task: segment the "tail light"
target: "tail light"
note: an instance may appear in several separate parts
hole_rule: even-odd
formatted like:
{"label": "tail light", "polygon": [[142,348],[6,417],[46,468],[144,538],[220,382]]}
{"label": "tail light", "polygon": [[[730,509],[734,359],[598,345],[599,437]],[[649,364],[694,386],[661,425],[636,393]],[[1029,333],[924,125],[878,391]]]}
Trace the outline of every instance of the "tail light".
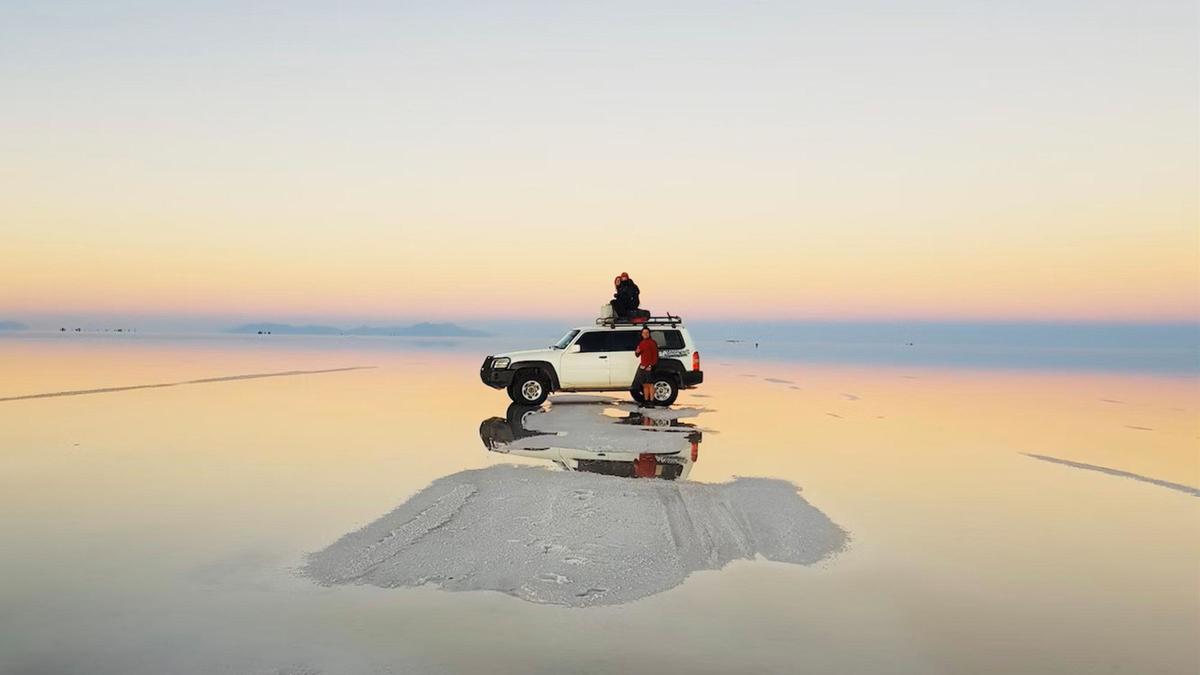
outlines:
{"label": "tail light", "polygon": [[692,355],[692,371],[700,371],[700,355],[698,351],[694,351]]}
{"label": "tail light", "polygon": [[690,454],[692,463],[698,461],[698,442],[694,441],[691,444],[691,454]]}

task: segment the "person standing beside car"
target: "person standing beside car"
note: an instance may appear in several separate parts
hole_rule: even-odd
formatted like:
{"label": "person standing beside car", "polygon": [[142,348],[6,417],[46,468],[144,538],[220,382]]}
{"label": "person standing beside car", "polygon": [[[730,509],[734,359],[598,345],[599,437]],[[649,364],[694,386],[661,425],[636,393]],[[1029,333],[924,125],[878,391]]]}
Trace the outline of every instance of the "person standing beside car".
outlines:
{"label": "person standing beside car", "polygon": [[642,328],[641,333],[641,339],[635,350],[635,355],[641,358],[632,386],[634,390],[640,385],[643,393],[643,405],[647,407],[654,407],[653,385],[653,372],[659,360],[659,349],[648,328]]}

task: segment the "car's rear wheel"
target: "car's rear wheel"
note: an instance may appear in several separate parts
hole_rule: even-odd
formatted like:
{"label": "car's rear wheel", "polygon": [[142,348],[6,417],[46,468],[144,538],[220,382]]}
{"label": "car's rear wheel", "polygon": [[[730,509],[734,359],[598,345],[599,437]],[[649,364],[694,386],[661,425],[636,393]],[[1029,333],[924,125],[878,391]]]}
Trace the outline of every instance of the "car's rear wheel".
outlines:
{"label": "car's rear wheel", "polygon": [[653,403],[657,405],[666,406],[672,405],[677,399],[679,392],[679,386],[677,380],[670,376],[659,375],[653,378],[652,382],[653,386]]}
{"label": "car's rear wheel", "polygon": [[526,370],[518,373],[508,388],[508,394],[513,401],[520,404],[534,406],[542,404],[550,393],[549,383],[543,375],[535,370]]}

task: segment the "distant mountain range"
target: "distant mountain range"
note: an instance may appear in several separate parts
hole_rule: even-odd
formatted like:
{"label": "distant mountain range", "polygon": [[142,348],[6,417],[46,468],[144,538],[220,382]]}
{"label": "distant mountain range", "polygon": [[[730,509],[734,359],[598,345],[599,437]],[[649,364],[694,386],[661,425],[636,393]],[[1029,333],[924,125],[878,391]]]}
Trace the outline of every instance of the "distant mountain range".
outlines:
{"label": "distant mountain range", "polygon": [[20,322],[12,321],[0,321],[0,330],[10,330],[15,331],[26,330],[30,327]]}
{"label": "distant mountain range", "polygon": [[295,325],[275,323],[258,323],[246,324],[229,329],[229,333],[250,334],[315,335],[351,335],[374,336],[429,337],[485,337],[490,334],[482,331],[461,327],[452,323],[429,323],[425,322],[407,326],[370,326],[364,325],[349,329],[345,329],[324,325]]}

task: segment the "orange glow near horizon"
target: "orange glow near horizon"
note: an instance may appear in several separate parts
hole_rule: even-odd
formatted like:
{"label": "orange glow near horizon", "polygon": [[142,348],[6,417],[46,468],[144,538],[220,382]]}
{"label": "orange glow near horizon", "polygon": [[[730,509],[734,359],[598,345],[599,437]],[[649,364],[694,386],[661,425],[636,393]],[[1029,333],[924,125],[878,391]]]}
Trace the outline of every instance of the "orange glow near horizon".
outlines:
{"label": "orange glow near horizon", "polygon": [[[662,239],[679,241],[679,255],[654,258],[599,255],[580,237],[556,237],[542,229],[532,243],[475,241],[463,228],[456,239],[441,243],[427,232],[310,232],[300,242],[281,231],[274,243],[263,237],[237,242],[229,231],[208,232],[198,225],[193,236],[131,229],[121,243],[96,230],[76,230],[71,242],[17,238],[9,262],[0,272],[0,313],[10,318],[51,313],[237,315],[267,319],[305,316],[479,318],[589,315],[611,295],[611,276],[628,270],[642,287],[645,307],[702,318],[1165,321],[1198,319],[1196,255],[1183,228],[1158,234],[1077,240],[1064,236],[995,237],[983,232],[945,236],[934,242],[880,241],[880,232],[812,240],[782,227],[740,228],[744,242],[725,231],[671,228]],[[619,231],[603,237],[621,242]],[[780,246],[764,243],[775,236]]]}

